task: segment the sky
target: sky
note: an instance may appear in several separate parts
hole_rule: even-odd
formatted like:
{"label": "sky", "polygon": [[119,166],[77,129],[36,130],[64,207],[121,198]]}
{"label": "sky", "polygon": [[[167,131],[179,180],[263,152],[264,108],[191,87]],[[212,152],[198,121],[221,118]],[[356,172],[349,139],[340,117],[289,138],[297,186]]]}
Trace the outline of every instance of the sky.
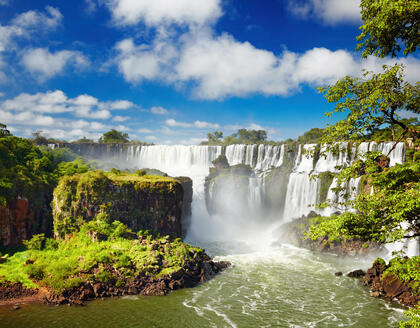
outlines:
{"label": "sky", "polygon": [[229,135],[242,128],[267,130],[271,141],[295,138],[311,128],[333,123],[341,116],[326,117],[324,113],[334,108],[317,92],[316,87],[329,85],[346,75],[360,76],[362,69],[378,71],[382,65],[403,62],[406,66],[406,80],[415,81],[420,75],[420,59],[417,55],[396,59],[370,57],[364,60],[355,50],[361,19],[358,0],[76,0],[0,0],[0,119],[16,136],[29,137],[36,131],[41,131],[45,136],[72,141],[84,137],[96,139],[112,128],[128,133],[130,138],[158,144],[196,144],[205,139],[208,132],[219,130]]}

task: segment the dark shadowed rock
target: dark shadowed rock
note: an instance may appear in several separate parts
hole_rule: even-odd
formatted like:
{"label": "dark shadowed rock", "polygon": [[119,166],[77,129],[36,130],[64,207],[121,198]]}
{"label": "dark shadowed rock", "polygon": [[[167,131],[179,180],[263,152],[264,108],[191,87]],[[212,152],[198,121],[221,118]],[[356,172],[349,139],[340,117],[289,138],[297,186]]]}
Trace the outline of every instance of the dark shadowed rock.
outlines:
{"label": "dark shadowed rock", "polygon": [[362,277],[366,274],[364,270],[359,269],[357,270],[352,271],[347,274],[347,277],[358,278]]}

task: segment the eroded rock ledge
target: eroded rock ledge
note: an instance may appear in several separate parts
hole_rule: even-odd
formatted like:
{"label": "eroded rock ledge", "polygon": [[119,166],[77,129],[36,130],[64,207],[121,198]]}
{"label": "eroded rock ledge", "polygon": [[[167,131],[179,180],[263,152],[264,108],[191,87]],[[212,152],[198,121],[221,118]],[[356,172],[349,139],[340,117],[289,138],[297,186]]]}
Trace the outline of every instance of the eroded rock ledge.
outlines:
{"label": "eroded rock ledge", "polygon": [[293,221],[282,226],[280,234],[280,240],[288,242],[296,246],[319,252],[326,252],[342,256],[354,256],[372,254],[378,256],[385,251],[382,244],[368,241],[363,241],[356,239],[349,239],[341,238],[337,240],[329,240],[328,237],[321,237],[315,240],[313,240],[304,234],[308,231],[311,224],[311,219],[317,216],[317,214],[311,212],[309,215]]}

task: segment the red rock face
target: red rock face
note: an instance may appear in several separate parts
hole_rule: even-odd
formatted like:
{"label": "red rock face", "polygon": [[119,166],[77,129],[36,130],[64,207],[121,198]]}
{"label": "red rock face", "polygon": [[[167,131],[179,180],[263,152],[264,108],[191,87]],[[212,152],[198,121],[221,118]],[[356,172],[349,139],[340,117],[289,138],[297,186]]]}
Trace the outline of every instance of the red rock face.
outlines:
{"label": "red rock face", "polygon": [[29,202],[24,199],[18,199],[10,203],[5,207],[0,205],[0,243],[4,246],[20,245],[24,239],[29,239],[33,234],[35,222],[35,214],[29,208]]}

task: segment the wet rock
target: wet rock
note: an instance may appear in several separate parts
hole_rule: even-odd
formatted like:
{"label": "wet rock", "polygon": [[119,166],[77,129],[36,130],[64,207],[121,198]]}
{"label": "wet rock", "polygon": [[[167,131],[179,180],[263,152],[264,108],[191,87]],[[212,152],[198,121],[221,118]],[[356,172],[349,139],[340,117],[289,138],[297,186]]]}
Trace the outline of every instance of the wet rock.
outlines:
{"label": "wet rock", "polygon": [[366,272],[360,269],[352,271],[347,274],[347,277],[356,278],[364,277],[366,273],[364,273]]}
{"label": "wet rock", "polygon": [[335,276],[343,276],[343,272],[335,272]]}
{"label": "wet rock", "polygon": [[18,310],[22,308],[18,305],[16,305],[12,307],[12,310],[15,310],[13,311]]}

